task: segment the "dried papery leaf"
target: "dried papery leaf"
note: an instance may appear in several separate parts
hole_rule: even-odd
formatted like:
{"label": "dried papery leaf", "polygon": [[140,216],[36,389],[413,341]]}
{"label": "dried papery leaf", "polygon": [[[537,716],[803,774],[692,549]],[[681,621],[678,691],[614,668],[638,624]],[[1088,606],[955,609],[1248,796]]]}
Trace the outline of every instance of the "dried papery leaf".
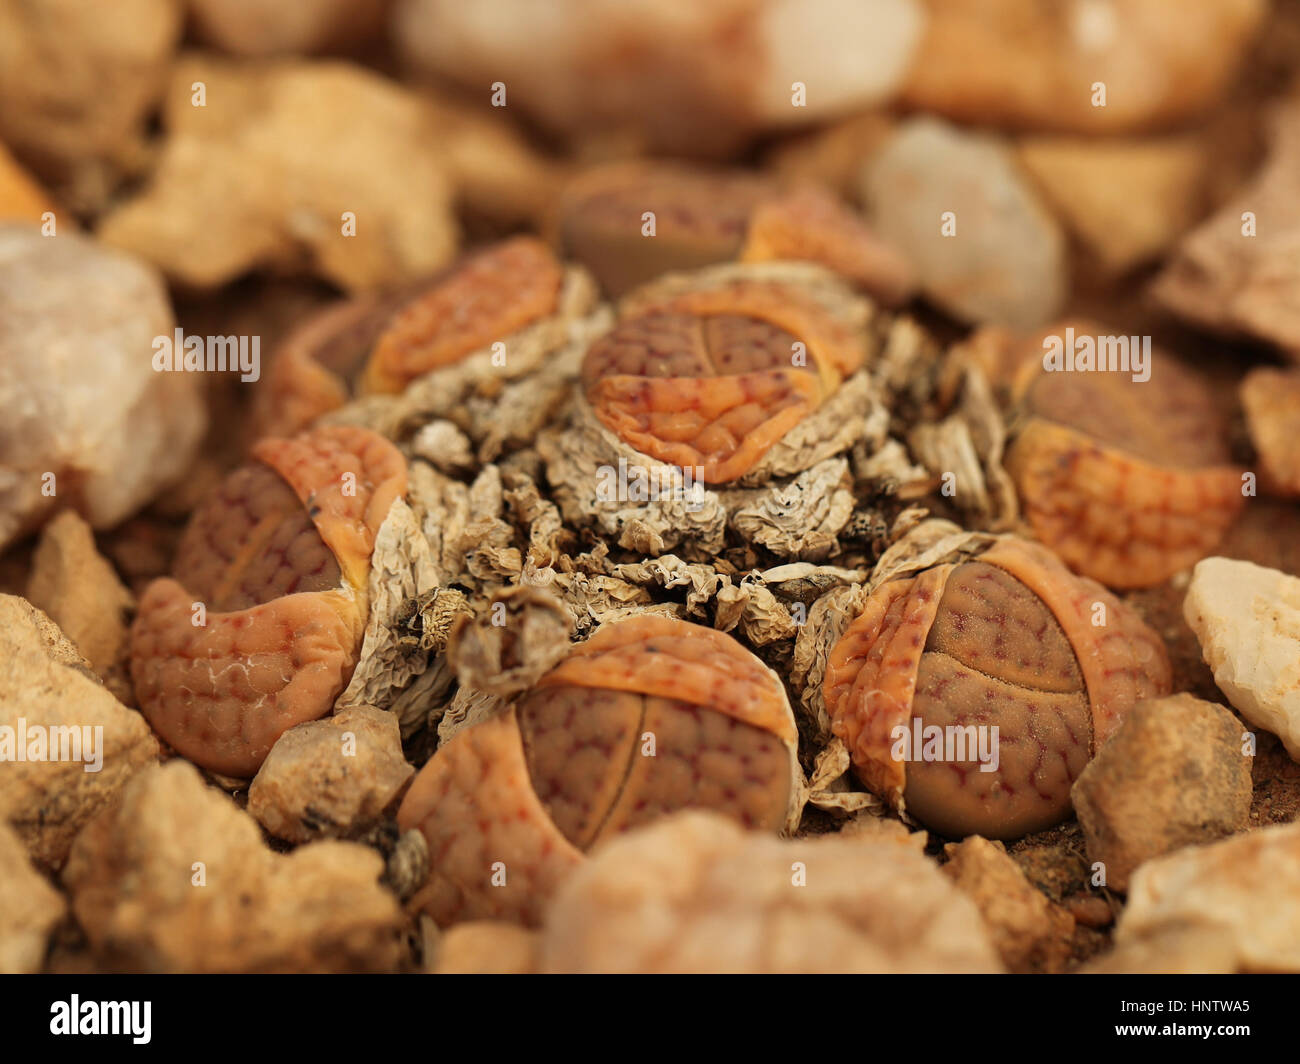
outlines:
{"label": "dried papery leaf", "polygon": [[424,462],[413,462],[409,468],[408,499],[430,548],[430,554],[436,568],[437,584],[447,586],[462,573],[464,563],[463,532],[469,521],[470,511],[469,490],[465,485],[439,472]]}
{"label": "dried papery leaf", "polygon": [[838,545],[837,536],[849,521],[855,507],[847,459],[839,457],[825,460],[786,483],[752,491],[723,491],[721,496],[730,513],[730,526],[747,541],[760,545],[780,557],[819,561],[836,552]]}
{"label": "dried papery leaf", "polygon": [[764,585],[779,592],[782,597],[794,601],[810,602],[830,590],[840,587],[865,582],[869,575],[865,570],[814,564],[806,562],[793,562],[774,567],[760,573]]}
{"label": "dried papery leaf", "polygon": [[440,747],[462,729],[477,724],[506,710],[510,704],[508,700],[485,691],[464,688],[460,688],[446,706],[439,708],[430,714],[429,723],[437,722],[437,733]]}
{"label": "dried papery leaf", "polygon": [[808,783],[808,802],[821,809],[849,814],[865,814],[875,817],[883,816],[887,807],[877,796],[869,792],[851,789],[848,776],[851,765],[850,755],[843,741],[832,737],[828,744],[817,756],[812,775]]}
{"label": "dried papery leaf", "polygon": [[493,594],[477,617],[462,620],[453,632],[448,651],[462,687],[508,697],[532,687],[537,680],[569,652],[570,617],[562,602],[553,593],[536,587],[520,586]]}
{"label": "dried papery leaf", "polygon": [[[798,634],[799,626],[788,608],[766,587],[761,583],[762,575],[754,574],[745,578],[736,590],[739,599],[743,601],[743,610],[740,616],[740,627],[750,645],[763,646],[793,638]],[[719,598],[719,612],[721,613],[722,594]]]}
{"label": "dried papery leaf", "polygon": [[414,678],[410,684],[395,695],[389,709],[398,719],[404,741],[425,725],[436,724],[441,718],[452,696],[456,678],[454,671],[444,655],[438,655],[432,665]]}
{"label": "dried papery leaf", "polygon": [[917,497],[928,492],[933,484],[933,479],[925,467],[914,462],[906,447],[899,441],[891,437],[873,451],[865,452],[855,448],[853,455],[853,471],[856,479],[892,485],[900,497]]}
{"label": "dried papery leaf", "polygon": [[607,575],[570,572],[555,574],[551,587],[560,594],[573,622],[575,637],[585,637],[596,626],[634,613],[657,612],[675,616],[681,611],[675,603],[656,605],[651,595],[644,588],[626,580]]}
{"label": "dried papery leaf", "polygon": [[707,604],[725,587],[731,587],[730,578],[719,575],[712,566],[701,563],[689,563],[674,555],[666,555],[640,563],[621,564],[612,566],[611,575],[640,586],[657,585],[667,590],[686,587],[686,616],[700,618],[705,616]]}
{"label": "dried papery leaf", "polygon": [[465,472],[474,466],[475,461],[470,442],[463,432],[451,421],[436,418],[423,426],[413,436],[409,445],[409,456],[421,458],[429,462],[442,472],[449,474]]}
{"label": "dried papery leaf", "polygon": [[[585,398],[576,395],[571,404],[566,424],[541,432],[536,447],[544,460],[553,495],[568,523],[580,527],[592,525],[603,535],[615,537],[619,546],[649,557],[680,547],[691,555],[716,556],[724,545],[726,514],[719,497],[696,480],[687,484],[680,468],[655,461],[622,443],[599,422]],[[618,497],[641,492],[627,489],[642,484],[652,497],[642,500]]]}
{"label": "dried papery leaf", "polygon": [[516,522],[528,527],[528,550],[525,560],[525,567],[544,568],[555,565],[562,554],[561,541],[571,539],[571,534],[566,531],[559,510],[553,502],[543,497],[535,481],[529,475],[516,471],[503,472],[504,498]]}
{"label": "dried papery leaf", "polygon": [[968,532],[951,522],[940,519],[928,519],[920,522],[899,537],[881,557],[872,573],[870,588],[874,589],[892,580],[912,575],[948,560],[967,557],[989,546],[997,540],[997,536],[976,532]]}
{"label": "dried papery leaf", "polygon": [[359,659],[349,684],[336,701],[335,711],[358,704],[388,709],[396,694],[429,666],[431,656],[409,624],[418,613],[418,601],[437,589],[436,573],[427,542],[409,506],[401,499],[395,499],[375,538],[368,585],[370,609]]}
{"label": "dried papery leaf", "polygon": [[829,654],[851,621],[860,612],[870,593],[865,585],[857,584],[832,590],[817,600],[808,612],[807,621],[799,630],[794,647],[790,672],[790,682],[798,694],[799,704],[805,717],[814,727],[814,743],[822,747],[831,740],[831,721],[824,701],[823,684]]}

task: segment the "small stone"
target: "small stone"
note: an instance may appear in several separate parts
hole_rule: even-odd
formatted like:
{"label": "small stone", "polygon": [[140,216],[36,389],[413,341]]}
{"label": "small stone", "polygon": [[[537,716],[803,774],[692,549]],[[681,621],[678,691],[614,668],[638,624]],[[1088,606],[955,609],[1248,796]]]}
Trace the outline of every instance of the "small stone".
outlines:
{"label": "small stone", "polygon": [[[927,25],[901,97],[912,108],[934,111],[965,122],[1093,133],[1137,130],[1195,115],[1219,99],[1234,76],[1268,9],[1264,0],[1204,0],[1172,9],[1162,0],[1076,0],[1068,4],[1045,4],[1037,0],[926,0]],[[1104,88],[1104,100],[1097,95],[1099,82]]]}
{"label": "small stone", "polygon": [[[431,114],[417,96],[367,71],[339,62],[281,62],[252,66],[209,57],[189,56],[176,64],[165,103],[164,123],[168,131],[154,175],[147,189],[103,218],[98,233],[106,243],[128,249],[157,264],[171,279],[199,288],[216,287],[252,269],[271,268],[321,277],[349,290],[373,289],[428,274],[450,261],[458,240],[450,186]],[[208,208],[213,203],[223,204],[223,225],[211,225]],[[195,82],[205,85],[206,105],[192,104]]]}
{"label": "small stone", "polygon": [[890,98],[902,80],[922,28],[923,12],[916,0],[876,0],[868,7],[851,0],[830,0],[813,5],[781,0],[729,0],[721,5],[672,0],[630,6],[618,0],[498,1],[489,20],[469,7],[435,0],[407,0],[396,8],[393,37],[415,69],[439,78],[451,78],[487,99],[497,81],[504,83],[505,107],[519,107],[550,130],[603,143],[628,143],[680,157],[729,155],[761,130],[807,124]]}
{"label": "small stone", "polygon": [[540,934],[512,924],[492,921],[474,921],[458,925],[441,934],[430,970],[435,974],[531,974],[537,970]]}
{"label": "small stone", "polygon": [[1203,560],[1195,568],[1184,605],[1185,619],[1198,637],[1204,658],[1213,671],[1216,684],[1246,720],[1279,736],[1293,760],[1300,760],[1300,579],[1253,563],[1216,557]]}
{"label": "small stone", "polygon": [[40,223],[44,212],[55,210],[55,206],[48,194],[26,170],[12,156],[4,145],[0,142],[0,221],[19,221],[35,225]]}
{"label": "small stone", "polygon": [[0,137],[51,176],[65,177],[83,165],[119,162],[142,148],[145,119],[155,103],[182,29],[181,5],[174,0],[127,0],[109,5],[81,3],[77,0],[3,0],[0,4]]}
{"label": "small stone", "polygon": [[1111,926],[1115,918],[1114,912],[1106,898],[1098,895],[1080,895],[1072,896],[1064,901],[1063,906],[1073,917],[1076,923],[1088,928],[1101,929]]}
{"label": "small stone", "polygon": [[177,972],[273,972],[390,971],[399,964],[402,917],[396,898],[379,884],[383,859],[367,846],[339,841],[316,842],[283,856],[266,848],[256,822],[221,792],[204,784],[195,767],[179,760],[142,772],[124,791],[121,803],[94,820],[77,838],[63,876],[77,918],[101,966],[126,971]]}
{"label": "small stone", "polygon": [[145,504],[188,466],[203,436],[206,418],[196,373],[154,373],[151,352],[156,336],[172,337],[174,321],[161,277],[139,260],[62,229],[54,240],[32,226],[0,222],[0,417],[6,427],[0,445],[0,548],[32,529],[57,508],[76,508],[98,529],[115,526]]}
{"label": "small stone", "polygon": [[[8,821],[22,838],[37,866],[51,871],[61,866],[76,834],[87,821],[118,795],[130,777],[158,757],[158,745],[142,716],[122,705],[93,675],[88,666],[47,617],[21,598],[0,595],[0,659],[6,663],[0,675],[0,749],[4,778],[0,791],[0,821]],[[49,760],[56,743],[62,760]]]}
{"label": "small stone", "polygon": [[1191,847],[1144,864],[1135,874],[1126,906],[1115,932],[1116,952],[1112,970],[1274,972],[1300,971],[1300,909],[1294,901],[1300,892],[1300,823],[1269,827],[1203,847]]}
{"label": "small stone", "polygon": [[1294,295],[1300,284],[1300,259],[1295,250],[1300,234],[1300,102],[1290,102],[1275,112],[1273,123],[1273,142],[1270,154],[1255,180],[1208,220],[1184,238],[1153,286],[1153,293],[1165,306],[1196,324],[1230,335],[1244,334],[1275,344],[1294,361],[1300,362],[1300,305]]}
{"label": "small stone", "polygon": [[1030,173],[1052,209],[1107,275],[1120,275],[1159,256],[1200,217],[1202,176],[1206,161],[1204,149],[1193,137],[1108,141],[1041,137],[1021,140],[1018,152],[1019,163]]}
{"label": "small stone", "polygon": [[1295,444],[1300,435],[1300,370],[1285,371],[1268,368],[1256,368],[1247,373],[1240,386],[1240,397],[1249,433],[1261,463],[1264,485],[1282,495],[1300,498],[1300,449]]}
{"label": "small stone", "polygon": [[397,798],[415,770],[403,757],[398,720],[393,714],[370,706],[355,706],[322,720],[301,724],[280,735],[249,789],[248,811],[273,835],[298,844],[325,837],[347,837],[370,826]]}
{"label": "small stone", "polygon": [[875,230],[903,253],[917,271],[923,291],[941,308],[966,321],[1031,328],[1050,319],[1061,307],[1067,288],[1066,244],[1059,225],[1015,166],[1011,152],[993,137],[963,131],[936,119],[924,117],[906,121],[863,170],[862,197]]}
{"label": "small stone", "polygon": [[691,973],[825,973],[996,972],[1002,968],[975,904],[946,879],[931,860],[895,840],[827,835],[790,841],[745,832],[718,815],[682,813],[608,843],[565,884],[550,910],[542,938],[541,969],[548,972]]}
{"label": "small stone", "polygon": [[302,0],[288,5],[274,0],[187,0],[199,36],[212,45],[235,55],[254,57],[291,54],[306,54],[343,47],[356,47],[375,37],[382,26],[390,5],[389,0]]}
{"label": "small stone", "polygon": [[133,597],[122,584],[110,563],[97,551],[91,527],[74,511],[65,511],[53,519],[44,529],[34,555],[26,596],[29,602],[49,615],[75,645],[102,680],[124,660],[127,630],[126,614],[134,605]]}
{"label": "small stone", "polygon": [[1089,859],[1105,864],[1106,886],[1123,893],[1128,890],[1134,870],[1144,862],[1184,847],[1211,841],[1245,830],[1248,824],[1252,791],[1250,755],[1243,752],[1242,725],[1228,710],[1185,693],[1138,703],[1072,787],[1072,801],[1086,836]]}
{"label": "small stone", "polygon": [[1069,913],[1053,903],[1031,884],[1001,844],[975,835],[961,842],[946,844],[945,851],[950,860],[941,869],[978,908],[990,932],[994,946],[1011,972],[1056,972],[1062,970],[1069,956],[1075,921]]}
{"label": "small stone", "polygon": [[24,974],[38,971],[43,967],[49,934],[65,913],[66,904],[61,894],[31,865],[22,839],[0,820],[0,974]]}

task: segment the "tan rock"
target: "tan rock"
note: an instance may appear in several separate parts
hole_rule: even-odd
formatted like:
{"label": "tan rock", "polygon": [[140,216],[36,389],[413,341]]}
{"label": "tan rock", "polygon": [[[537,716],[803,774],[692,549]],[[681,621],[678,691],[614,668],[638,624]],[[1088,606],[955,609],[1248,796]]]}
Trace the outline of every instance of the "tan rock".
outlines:
{"label": "tan rock", "polygon": [[538,959],[539,933],[512,924],[492,921],[474,921],[457,925],[444,933],[439,938],[431,970],[435,974],[529,974],[535,972]]}
{"label": "tan rock", "polygon": [[[0,595],[0,657],[6,664],[0,675],[0,755],[4,780],[0,790],[0,821],[8,821],[22,838],[38,867],[55,869],[61,866],[76,834],[88,820],[117,796],[132,775],[158,757],[158,745],[142,716],[120,704],[95,678],[84,661],[45,616],[21,598]],[[56,744],[62,760],[48,760]]]}
{"label": "tan rock", "polygon": [[541,969],[551,972],[994,972],[1002,968],[975,905],[944,878],[935,865],[908,845],[888,839],[821,837],[785,841],[743,831],[721,817],[683,812],[608,843],[564,885],[550,910],[542,938]]}
{"label": "tan rock", "polygon": [[127,629],[125,615],[133,607],[134,599],[122,584],[110,563],[97,551],[91,527],[74,511],[63,511],[45,527],[35,552],[26,597],[30,603],[50,615],[102,679],[121,661],[124,653]]}
{"label": "tan rock", "polygon": [[1060,309],[1067,288],[1066,246],[1060,227],[1015,165],[1010,151],[993,137],[964,131],[924,116],[906,121],[864,169],[861,181],[862,197],[877,232],[910,259],[930,300],[962,320],[1003,324],[1024,330],[1044,323]]}
{"label": "tan rock", "polygon": [[1151,289],[1159,302],[1194,323],[1226,334],[1245,334],[1277,345],[1294,360],[1300,362],[1300,257],[1295,253],[1300,236],[1300,100],[1279,108],[1273,119],[1273,142],[1269,157],[1253,182],[1182,241]]}
{"label": "tan rock", "polygon": [[165,71],[181,33],[182,15],[178,0],[125,0],[112,4],[86,4],[76,0],[3,0],[0,4],[0,138],[51,173],[62,173],[80,163],[125,156],[142,142],[144,119],[161,92]]}
{"label": "tan rock", "polygon": [[[761,129],[810,123],[890,98],[900,83],[921,30],[921,10],[915,0],[876,0],[869,6],[846,0],[729,0],[702,5],[689,0],[556,0],[541,5],[530,0],[497,0],[487,18],[483,9],[447,0],[404,0],[395,11],[394,36],[409,62],[422,72],[454,79],[486,100],[498,81],[506,86],[506,107],[518,107],[554,131],[601,140],[644,145],[678,155],[726,155]],[[795,82],[806,86],[803,103],[794,104]]]}
{"label": "tan rock", "polygon": [[1128,891],[1133,871],[1145,861],[1193,844],[1209,842],[1247,829],[1252,792],[1250,754],[1243,752],[1243,726],[1228,710],[1184,693],[1137,703],[1113,737],[1104,744],[1071,789],[1072,801],[1086,837],[1089,859],[1105,864],[1106,886],[1121,892]]}
{"label": "tan rock", "polygon": [[302,844],[317,838],[347,836],[372,824],[395,802],[415,770],[404,758],[397,716],[370,706],[355,706],[324,719],[299,725],[281,735],[250,786],[248,810],[272,835]]}
{"label": "tan rock", "polygon": [[1207,159],[1197,139],[1186,137],[1137,140],[1090,140],[1071,138],[1038,137],[1021,140],[1017,157],[1042,192],[1050,207],[1106,274],[1122,274],[1157,257],[1198,219],[1201,206],[1202,174]]}
{"label": "tan rock", "polygon": [[1146,863],[1136,872],[1125,909],[1116,930],[1116,946],[1130,955],[1145,944],[1158,944],[1161,952],[1148,954],[1151,970],[1273,972],[1300,972],[1300,909],[1295,900],[1300,891],[1300,823],[1269,827],[1203,847],[1191,847]]}
{"label": "tan rock", "polygon": [[963,893],[974,902],[989,929],[995,948],[1011,972],[1060,971],[1068,960],[1075,922],[1073,917],[1032,886],[1002,844],[972,835],[962,842],[946,844],[945,851],[950,860],[941,868]]}
{"label": "tan rock", "polygon": [[1247,562],[1215,557],[1205,559],[1196,565],[1184,604],[1184,618],[1197,636],[1204,659],[1213,671],[1215,682],[1246,720],[1279,736],[1293,759],[1300,760],[1300,579]]}
{"label": "tan rock", "polygon": [[844,199],[855,202],[860,194],[859,179],[863,167],[887,141],[897,126],[896,118],[885,113],[872,111],[834,122],[827,126],[781,140],[766,156],[765,165],[779,177],[793,182],[812,181],[828,186]]}
{"label": "tan rock", "polygon": [[26,170],[21,166],[4,145],[0,143],[0,220],[40,224],[44,212],[55,210],[55,206],[48,194]]}
{"label": "tan rock", "polygon": [[[1191,5],[1169,0],[1081,0],[1049,5],[1037,0],[926,0],[928,23],[901,95],[906,104],[966,121],[1075,132],[1117,132],[1141,129],[1193,115],[1219,99],[1238,67],[1268,8],[1264,0],[1205,0]],[[1105,106],[1093,106],[1095,82],[1106,85]]]}
{"label": "tan rock", "polygon": [[96,529],[120,523],[186,468],[201,439],[206,419],[195,374],[154,372],[151,364],[154,338],[173,335],[174,322],[162,279],[144,263],[70,232],[49,239],[30,226],[0,222],[0,422],[0,547],[35,527],[53,510],[70,507],[80,510]]}
{"label": "tan rock", "polygon": [[1257,368],[1247,373],[1238,390],[1250,437],[1260,460],[1262,477],[1265,485],[1279,494],[1300,498],[1300,447],[1296,444],[1300,436],[1300,370],[1283,371],[1270,368]]}
{"label": "tan rock", "polygon": [[[164,119],[168,134],[152,181],[142,194],[113,211],[101,223],[100,238],[157,263],[172,279],[198,287],[215,287],[249,270],[268,267],[320,276],[348,289],[370,289],[421,276],[442,267],[454,253],[458,237],[451,209],[452,189],[430,112],[416,95],[348,63],[284,61],[253,66],[193,54],[177,62],[165,100]],[[206,106],[192,104],[195,82],[205,85]],[[221,225],[212,225],[212,204],[221,204]],[[347,235],[346,211],[354,215],[354,235]]]}
{"label": "tan rock", "polygon": [[233,54],[245,56],[264,56],[288,54],[307,54],[338,47],[354,47],[376,37],[390,6],[391,0],[300,0],[288,4],[272,0],[188,0],[188,6],[199,36],[208,43]]}
{"label": "tan rock", "polygon": [[61,894],[31,865],[22,839],[4,823],[0,821],[0,974],[19,974],[39,971],[43,965],[50,932],[63,916],[67,906]]}
{"label": "tan rock", "polygon": [[392,970],[400,961],[398,933],[403,921],[396,899],[378,884],[384,863],[376,852],[359,844],[331,841],[309,844],[286,856],[267,850],[255,821],[218,790],[205,785],[195,767],[178,760],[140,774],[124,791],[121,803],[94,820],[77,839],[62,877],[77,917],[102,967],[159,972],[299,972]]}

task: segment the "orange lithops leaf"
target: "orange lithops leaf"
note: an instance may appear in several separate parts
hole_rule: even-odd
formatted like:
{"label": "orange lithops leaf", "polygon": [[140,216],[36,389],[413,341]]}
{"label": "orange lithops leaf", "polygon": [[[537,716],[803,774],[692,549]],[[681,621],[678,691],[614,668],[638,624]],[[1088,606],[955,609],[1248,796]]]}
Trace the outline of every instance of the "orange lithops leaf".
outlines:
{"label": "orange lithops leaf", "polygon": [[786,192],[770,182],[747,173],[670,164],[636,162],[599,167],[578,176],[566,191],[559,209],[559,238],[567,254],[590,269],[608,293],[617,297],[664,274],[731,261],[754,262],[789,260],[820,263],[890,304],[905,299],[916,285],[912,271],[899,254],[868,229],[861,219],[830,194],[812,186]]}
{"label": "orange lithops leaf", "polygon": [[1023,424],[1008,450],[1005,466],[1018,487],[1026,515],[1038,537],[1076,571],[1119,589],[1157,585],[1212,551],[1244,505],[1242,470],[1230,462],[1226,423],[1205,381],[1172,360],[1154,351],[1147,380],[1135,380],[1132,373],[1112,371],[1047,372],[1036,362],[1028,363],[1020,374],[1017,390],[1024,413]]}
{"label": "orange lithops leaf", "polygon": [[629,445],[659,461],[699,469],[699,480],[721,484],[745,475],[792,428],[817,408],[864,360],[863,338],[796,286],[776,282],[744,281],[692,291],[648,303],[627,302],[628,317],[590,347],[582,368],[587,398],[600,421]]}
{"label": "orange lithops leaf", "polygon": [[405,462],[393,446],[371,431],[353,427],[322,428],[291,440],[265,440],[255,448],[256,461],[234,472],[194,513],[178,548],[171,578],[157,580],[145,591],[131,635],[131,673],[141,708],[155,730],[182,755],[208,769],[236,776],[253,775],[283,730],[328,713],[355,667],[366,620],[366,584],[373,541],[394,500],[406,491]]}
{"label": "orange lithops leaf", "polygon": [[[795,722],[782,684],[760,661],[725,634],[671,618],[642,616],[603,626],[503,714],[456,734],[421,771],[397,815],[403,828],[419,827],[431,846],[434,874],[420,901],[439,924],[490,916],[535,923],[544,901],[578,856],[605,839],[681,808],[709,808],[754,829],[776,831],[788,823],[798,807]],[[506,863],[500,881],[518,873],[520,890],[507,893],[493,887],[493,861]]]}
{"label": "orange lithops leaf", "polygon": [[869,788],[936,831],[956,837],[977,833],[992,838],[1013,838],[1054,825],[1070,815],[1070,789],[1097,748],[1109,738],[1133,704],[1171,691],[1171,669],[1162,641],[1133,612],[1097,583],[1072,574],[1050,551],[1030,541],[1008,536],[971,561],[929,569],[916,577],[881,585],[832,650],[825,678],[825,698],[834,733],[846,742],[857,774]]}
{"label": "orange lithops leaf", "polygon": [[257,400],[257,428],[264,435],[292,435],[362,392],[398,393],[418,377],[451,366],[555,312],[563,278],[563,267],[545,245],[532,237],[517,237],[475,252],[433,277],[384,294],[356,297],[323,310],[291,333],[277,353]]}
{"label": "orange lithops leaf", "polygon": [[509,335],[555,310],[563,277],[562,266],[541,241],[528,237],[517,237],[470,256],[446,278],[400,308],[378,340],[362,379],[365,391],[389,393],[401,391],[412,379],[453,363],[467,355]]}

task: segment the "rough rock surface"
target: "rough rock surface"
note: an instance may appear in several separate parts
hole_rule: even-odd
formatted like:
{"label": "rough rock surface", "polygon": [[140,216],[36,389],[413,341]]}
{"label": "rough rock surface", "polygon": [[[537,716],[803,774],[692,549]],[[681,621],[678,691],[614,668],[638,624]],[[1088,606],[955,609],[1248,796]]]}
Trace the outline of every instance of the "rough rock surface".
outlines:
{"label": "rough rock surface", "polygon": [[395,897],[378,884],[384,863],[377,853],[358,844],[333,841],[313,843],[285,856],[267,850],[255,821],[218,791],[205,785],[194,767],[180,760],[141,773],[125,790],[121,803],[94,820],[78,837],[63,875],[76,915],[101,965],[110,969],[162,972],[264,972],[387,971],[397,966],[402,917]]}
{"label": "rough rock surface", "polygon": [[1060,229],[1030,183],[1020,174],[1008,149],[990,136],[963,131],[936,119],[921,117],[906,121],[863,170],[862,196],[876,231],[905,254],[917,270],[923,291],[938,305],[963,320],[1031,328],[1051,318],[1061,307],[1067,283],[1066,244]]}
{"label": "rough rock surface", "polygon": [[[451,258],[457,241],[450,186],[430,114],[417,96],[370,73],[341,62],[279,62],[248,69],[228,60],[191,56],[177,63],[167,94],[164,120],[168,133],[153,179],[141,195],[109,213],[98,230],[104,242],[130,250],[159,265],[170,278],[198,287],[215,287],[253,268],[272,266],[322,277],[348,289],[370,289],[432,272]],[[193,106],[193,83],[206,87],[206,105]],[[211,204],[221,203],[222,225],[211,224]],[[347,235],[345,211],[354,215],[355,235]]]}
{"label": "rough rock surface", "polygon": [[[8,821],[20,835],[38,866],[48,869],[60,867],[78,830],[117,795],[133,774],[156,759],[159,747],[143,717],[119,703],[95,678],[88,665],[47,617],[21,598],[0,595],[0,658],[6,665],[0,672],[0,744],[12,733],[15,751],[6,753],[0,795],[0,820]],[[47,758],[56,740],[61,753],[80,754],[82,760],[15,760],[20,750]],[[19,741],[19,728],[26,737],[26,744]],[[98,771],[86,771],[99,761]]]}
{"label": "rough rock surface", "polygon": [[1074,918],[1032,885],[1001,844],[975,835],[961,842],[947,844],[945,851],[949,858],[943,869],[961,891],[974,902],[989,929],[994,946],[1011,972],[1060,971],[1068,958],[1070,939],[1074,930]]}
{"label": "rough rock surface", "polygon": [[1244,830],[1248,824],[1252,791],[1250,754],[1243,752],[1243,725],[1226,709],[1184,693],[1138,703],[1074,784],[1071,797],[1088,841],[1088,858],[1106,864],[1106,886],[1124,893],[1128,889],[1134,870],[1143,862],[1190,845],[1207,842]]}
{"label": "rough rock surface", "polygon": [[33,558],[26,599],[56,622],[102,679],[122,661],[127,633],[125,614],[133,607],[134,599],[122,584],[110,563],[98,553],[90,526],[75,512],[65,511],[53,519],[44,529]]}
{"label": "rough rock surface", "polygon": [[195,374],[155,372],[152,367],[153,341],[158,336],[172,337],[174,321],[160,276],[135,258],[67,232],[50,239],[26,225],[0,223],[0,448],[0,548],[33,527],[52,510],[71,506],[81,511],[96,529],[118,524],[186,469],[201,439],[206,419]]}
{"label": "rough rock surface", "polygon": [[1300,102],[1292,102],[1276,112],[1272,151],[1255,180],[1183,240],[1152,288],[1155,296],[1170,309],[1199,325],[1229,334],[1244,334],[1276,344],[1295,361],[1300,361],[1300,261],[1295,249],[1300,236]]}
{"label": "rough rock surface", "polygon": [[65,913],[66,904],[62,896],[30,863],[22,839],[4,823],[0,821],[0,974],[19,974],[39,971],[43,965],[49,933]]}
{"label": "rough rock surface", "polygon": [[1002,968],[975,905],[906,841],[826,836],[789,841],[744,832],[719,816],[684,812],[607,844],[565,884],[549,912],[542,945],[542,970],[552,972],[994,972]]}
{"label": "rough rock surface", "polygon": [[[542,5],[529,0],[500,0],[484,11],[449,0],[402,0],[395,13],[394,35],[409,59],[421,72],[451,77],[486,98],[496,80],[505,82],[507,107],[521,109],[556,131],[617,142],[619,138],[679,155],[727,154],[761,129],[806,123],[890,97],[901,81],[921,30],[922,12],[915,0],[876,0],[868,6],[849,0],[724,0],[706,5],[687,0],[559,0]],[[807,87],[802,104],[793,102],[795,81]]]}
{"label": "rough rock surface", "polygon": [[1239,392],[1249,433],[1259,458],[1264,486],[1282,495],[1300,498],[1300,448],[1295,444],[1300,437],[1300,370],[1285,371],[1261,367],[1248,372],[1240,385]]}
{"label": "rough rock surface", "polygon": [[1184,604],[1184,617],[1200,642],[1203,657],[1213,670],[1215,681],[1234,707],[1250,722],[1279,736],[1293,759],[1300,760],[1300,579],[1250,563],[1215,557],[1200,561],[1194,571]]}
{"label": "rough rock surface", "polygon": [[[1131,131],[1190,116],[1217,100],[1236,71],[1268,8],[1264,0],[1210,0],[1172,6],[1164,0],[1079,0],[1058,4],[1029,0],[926,0],[927,27],[903,89],[904,103],[966,121],[1089,133]],[[1093,85],[1099,81],[1107,86],[1105,106],[1095,106]]]}
{"label": "rough rock surface", "polygon": [[1294,902],[1300,890],[1300,823],[1269,827],[1204,847],[1191,847],[1144,864],[1134,877],[1127,904],[1116,931],[1116,952],[1103,963],[1110,971],[1187,971],[1294,972],[1300,969],[1300,908]]}
{"label": "rough rock surface", "polygon": [[415,770],[403,757],[398,720],[393,714],[368,706],[354,706],[325,719],[299,725],[281,735],[250,786],[248,810],[272,835],[301,844],[317,838],[348,835],[374,822],[397,797]]}

